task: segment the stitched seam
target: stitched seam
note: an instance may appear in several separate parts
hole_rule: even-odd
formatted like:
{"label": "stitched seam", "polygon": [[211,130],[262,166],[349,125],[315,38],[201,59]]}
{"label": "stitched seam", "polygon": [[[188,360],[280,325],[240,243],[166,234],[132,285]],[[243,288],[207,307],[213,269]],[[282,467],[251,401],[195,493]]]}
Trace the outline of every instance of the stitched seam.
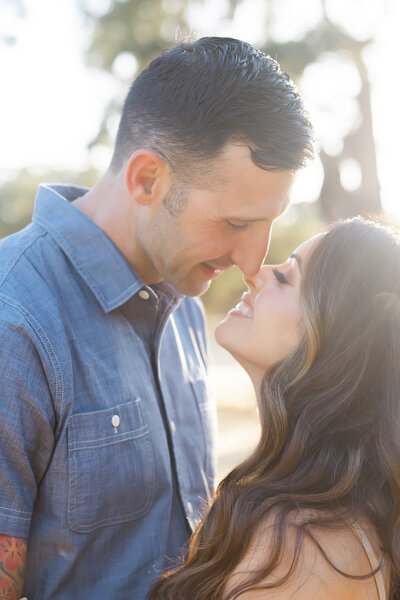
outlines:
{"label": "stitched seam", "polygon": [[21,515],[29,515],[27,516],[7,515],[3,515],[12,518],[16,518],[26,520],[30,520],[31,516],[29,512],[16,509],[11,509],[6,507],[0,506],[0,512],[4,511],[11,512],[19,513]]}
{"label": "stitched seam", "polygon": [[[72,444],[82,444],[72,448],[68,448],[70,453],[82,450],[87,450],[110,446],[119,443],[132,440],[139,439],[148,434],[149,430],[147,426],[139,433],[134,432],[129,432],[126,434],[119,434],[118,439],[116,439],[107,443],[99,444],[93,444],[97,439],[87,443],[90,445],[85,445],[85,442],[72,442]],[[131,435],[133,433],[136,435]]]}
{"label": "stitched seam", "polygon": [[[79,521],[79,517],[74,512],[73,522],[78,532],[89,532],[98,527],[110,524],[116,524],[128,521],[146,514],[148,511],[154,496],[155,476],[150,476],[155,473],[149,467],[146,472],[146,484],[147,494],[146,501],[144,505],[129,513],[118,516],[109,516],[88,524],[83,524]],[[154,465],[154,456],[150,439],[148,438],[144,443],[146,448],[145,452],[148,459],[152,459],[151,464]],[[76,501],[76,494],[75,496],[75,503]]]}
{"label": "stitched seam", "polygon": [[[45,350],[48,357],[54,373],[56,390],[55,388],[56,404],[57,407],[59,394],[61,400],[59,408],[60,415],[62,414],[64,403],[64,382],[60,365],[54,348],[50,340],[45,332],[33,316],[28,312],[24,306],[11,298],[1,293],[0,294],[0,300],[17,310],[24,318],[32,328],[41,342],[43,347]],[[58,368],[59,375],[56,373]]]}
{"label": "stitched seam", "polygon": [[83,278],[90,282],[97,295],[103,304],[105,304],[106,300],[102,293],[98,290],[93,280],[89,274],[82,268],[78,260],[73,252],[71,247],[67,240],[63,237],[59,235],[59,233],[51,224],[44,221],[38,216],[36,216],[35,221],[41,225],[41,226],[46,228],[57,241],[61,238],[63,243],[68,249],[69,254],[73,257],[76,268]]}
{"label": "stitched seam", "polygon": [[[5,515],[2,515],[8,519],[16,519],[30,522],[30,517],[24,517],[15,515],[3,514]],[[0,514],[1,516],[1,512]]]}
{"label": "stitched seam", "polygon": [[37,236],[26,246],[22,249],[20,253],[16,256],[14,261],[10,266],[8,270],[4,275],[0,282],[0,285],[4,284],[5,281],[8,276],[18,262],[29,248],[41,237],[45,236],[47,232],[43,231],[42,233],[37,234]]}
{"label": "stitched seam", "polygon": [[63,236],[60,236],[58,231],[50,224],[43,221],[40,217],[36,217],[35,222],[39,223],[43,228],[44,226],[59,243],[60,238],[68,251],[70,257],[73,258],[74,264],[76,268],[84,280],[88,281],[103,306],[112,306],[117,303],[127,295],[128,298],[133,295],[135,288],[140,289],[140,283],[136,281],[126,290],[122,292],[115,298],[108,301],[102,292],[98,288],[87,270],[82,267],[80,262],[69,243]]}
{"label": "stitched seam", "polygon": [[75,421],[75,420],[79,420],[80,416],[93,415],[97,415],[104,414],[108,412],[111,414],[113,412],[118,409],[122,407],[127,407],[134,404],[138,404],[141,402],[141,398],[139,397],[127,403],[123,403],[115,406],[103,409],[101,409],[97,411],[90,411],[79,413],[77,413],[73,414],[71,418]]}
{"label": "stitched seam", "polygon": [[115,434],[115,433],[105,437],[86,440],[81,440],[77,442],[72,442],[73,445],[78,444],[84,445],[109,440],[113,440],[118,441],[122,438],[124,438],[129,435],[140,436],[144,432],[148,430],[148,426],[145,425],[139,428],[133,429],[128,431]]}
{"label": "stitched seam", "polygon": [[[68,521],[71,527],[73,527],[75,523],[76,508],[77,502],[77,458],[76,454],[68,454],[71,455],[71,463],[68,465],[70,469],[69,480],[69,495],[68,493],[69,499]],[[68,436],[71,435],[72,439],[72,443],[75,444],[74,435],[74,427],[68,429]]]}

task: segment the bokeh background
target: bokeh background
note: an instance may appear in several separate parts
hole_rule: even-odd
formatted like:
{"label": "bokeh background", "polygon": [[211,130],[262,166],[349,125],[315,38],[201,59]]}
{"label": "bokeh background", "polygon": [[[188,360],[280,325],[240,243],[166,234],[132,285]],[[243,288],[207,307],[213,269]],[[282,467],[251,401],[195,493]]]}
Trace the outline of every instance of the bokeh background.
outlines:
{"label": "bokeh background", "polygon": [[[176,39],[206,35],[225,35],[244,39],[274,57],[292,77],[301,91],[315,127],[319,153],[317,159],[302,172],[295,187],[292,205],[275,226],[268,261],[280,262],[302,241],[334,220],[358,214],[385,213],[391,220],[400,221],[400,206],[398,190],[398,165],[400,130],[399,106],[400,86],[398,77],[400,12],[400,0],[0,0],[0,237],[13,233],[29,222],[38,182],[70,182],[90,187],[108,166],[122,104],[132,79],[156,55]],[[245,285],[237,269],[232,269],[214,282],[204,300],[209,319],[212,356],[212,370],[219,410],[219,476],[250,451],[258,437],[258,424],[254,397],[247,376],[213,340],[213,327],[238,300]]]}

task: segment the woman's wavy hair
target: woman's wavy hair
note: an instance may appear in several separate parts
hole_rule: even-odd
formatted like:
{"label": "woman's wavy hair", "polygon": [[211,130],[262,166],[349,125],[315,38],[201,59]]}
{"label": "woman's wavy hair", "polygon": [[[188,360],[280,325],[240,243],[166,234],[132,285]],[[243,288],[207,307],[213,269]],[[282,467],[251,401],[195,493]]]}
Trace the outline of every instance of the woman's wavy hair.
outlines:
{"label": "woman's wavy hair", "polygon": [[[303,334],[298,349],[263,377],[259,410],[262,430],[258,445],[252,455],[230,472],[220,484],[208,513],[191,538],[188,555],[183,565],[158,579],[149,593],[148,600],[212,600],[239,598],[243,591],[255,586],[274,570],[282,555],[289,515],[300,512],[311,516],[298,526],[292,567],[282,579],[266,587],[275,587],[286,581],[295,567],[305,534],[313,538],[311,526],[340,527],[361,517],[368,519],[375,529],[391,568],[391,599],[400,598],[400,247],[399,233],[390,227],[374,221],[356,218],[335,225],[320,241],[306,265],[300,292]],[[234,569],[244,557],[261,522],[272,515],[274,523],[271,532],[272,548],[262,568],[249,574],[248,579],[224,595],[223,590]],[[324,548],[318,547],[328,561]]]}

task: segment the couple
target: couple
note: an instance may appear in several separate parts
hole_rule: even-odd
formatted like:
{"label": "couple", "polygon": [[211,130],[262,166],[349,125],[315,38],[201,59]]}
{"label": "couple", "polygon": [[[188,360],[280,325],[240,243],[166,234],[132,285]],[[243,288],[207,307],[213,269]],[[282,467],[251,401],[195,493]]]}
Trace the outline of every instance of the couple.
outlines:
{"label": "couple", "polygon": [[[259,599],[396,598],[400,572],[398,415],[400,340],[400,247],[397,234],[385,226],[359,219],[340,224],[299,246],[283,265],[262,267],[273,222],[286,208],[296,172],[312,154],[312,130],[295,87],[275,62],[242,41],[223,38],[204,38],[193,43],[180,43],[163,53],[136,79],[125,102],[110,169],[92,190],[60,185],[44,185],[39,188],[31,226],[0,243],[0,303],[2,398],[0,405],[0,540],[1,598],[110,600],[208,600]],[[235,263],[243,272],[248,289],[241,302],[217,328],[217,339],[249,373],[256,389],[263,432],[255,452],[224,479],[213,493],[215,411],[207,384],[207,348],[202,308],[194,297],[206,291],[212,279]]]}

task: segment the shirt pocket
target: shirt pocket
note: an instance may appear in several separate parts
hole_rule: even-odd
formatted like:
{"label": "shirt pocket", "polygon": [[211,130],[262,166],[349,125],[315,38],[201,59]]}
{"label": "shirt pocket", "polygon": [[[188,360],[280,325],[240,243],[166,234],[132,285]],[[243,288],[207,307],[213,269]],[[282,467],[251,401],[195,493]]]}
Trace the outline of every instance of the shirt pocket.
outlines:
{"label": "shirt pocket", "polygon": [[68,521],[70,529],[76,532],[85,533],[101,527],[141,518],[148,512],[153,500],[155,483],[155,459],[148,425],[143,422],[139,397],[134,400],[108,409],[86,413],[75,414],[71,416],[68,426],[69,497],[68,502]]}

